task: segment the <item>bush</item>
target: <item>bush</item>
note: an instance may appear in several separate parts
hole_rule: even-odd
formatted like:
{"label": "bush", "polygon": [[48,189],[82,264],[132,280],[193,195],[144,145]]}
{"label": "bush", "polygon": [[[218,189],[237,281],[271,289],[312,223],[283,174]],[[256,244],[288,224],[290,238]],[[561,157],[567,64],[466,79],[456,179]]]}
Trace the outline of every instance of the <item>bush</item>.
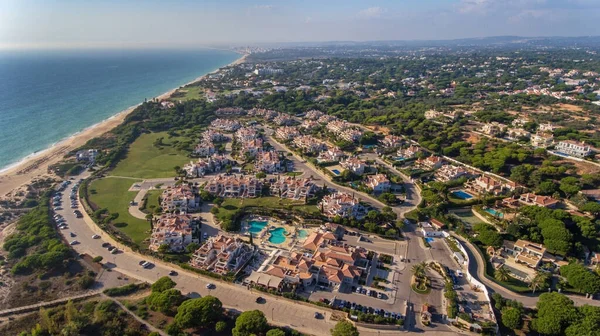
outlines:
{"label": "bush", "polygon": [[227,323],[223,321],[220,321],[215,324],[215,331],[220,333],[224,332],[227,328]]}
{"label": "bush", "polygon": [[123,296],[128,295],[142,289],[148,288],[148,284],[146,283],[141,283],[137,284],[129,284],[124,286],[106,289],[103,293],[107,295],[112,297],[115,296]]}
{"label": "bush", "polygon": [[92,287],[95,282],[95,279],[92,277],[88,275],[84,275],[79,279],[78,283],[81,289],[87,289],[91,287]]}
{"label": "bush", "polygon": [[103,259],[103,257],[101,256],[97,256],[93,258],[92,261],[98,263],[100,263]]}

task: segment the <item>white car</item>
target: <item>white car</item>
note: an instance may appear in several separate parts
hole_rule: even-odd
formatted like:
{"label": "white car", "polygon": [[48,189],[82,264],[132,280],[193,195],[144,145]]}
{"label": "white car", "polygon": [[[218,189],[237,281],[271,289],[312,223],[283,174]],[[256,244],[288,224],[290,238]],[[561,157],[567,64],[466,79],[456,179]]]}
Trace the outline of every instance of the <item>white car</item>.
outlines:
{"label": "white car", "polygon": [[91,237],[94,239],[98,239],[101,237],[99,235],[95,234]]}
{"label": "white car", "polygon": [[70,245],[76,245],[80,243],[76,240],[74,240],[70,242]]}

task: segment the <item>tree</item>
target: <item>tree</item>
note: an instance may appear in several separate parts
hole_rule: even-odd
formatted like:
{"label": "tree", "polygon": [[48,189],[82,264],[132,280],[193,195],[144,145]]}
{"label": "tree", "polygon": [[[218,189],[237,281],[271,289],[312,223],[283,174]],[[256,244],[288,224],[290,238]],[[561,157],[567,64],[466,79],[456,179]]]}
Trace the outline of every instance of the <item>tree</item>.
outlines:
{"label": "tree", "polygon": [[232,330],[232,336],[249,336],[254,334],[258,334],[264,332],[268,327],[267,319],[261,311],[257,310],[250,311],[246,311],[239,315],[236,320],[235,326]]}
{"label": "tree", "polygon": [[536,193],[542,195],[550,195],[554,193],[557,189],[556,187],[556,183],[553,181],[545,181],[540,183],[536,189]]}
{"label": "tree", "polygon": [[178,308],[174,321],[183,328],[187,328],[212,325],[214,323],[222,316],[222,304],[220,300],[213,296],[205,296],[205,297],[187,300],[182,303]]}
{"label": "tree", "polygon": [[503,265],[502,265],[494,272],[494,276],[496,279],[497,280],[503,282],[508,281],[510,278],[510,274],[507,268]]}
{"label": "tree", "polygon": [[598,331],[600,324],[600,308],[595,306],[585,305],[578,307],[580,318],[577,322],[572,323],[569,327],[566,328],[565,332],[565,336],[596,335],[594,336],[600,335]]}
{"label": "tree", "polygon": [[562,179],[561,178],[559,189],[564,192],[567,198],[577,193],[581,188],[579,182],[579,181],[576,177],[570,176]]}
{"label": "tree", "polygon": [[332,336],[359,336],[359,334],[358,330],[354,325],[347,321],[341,321],[336,324],[334,328],[330,331]]}
{"label": "tree", "polygon": [[570,285],[576,289],[583,293],[594,294],[600,292],[600,277],[594,273],[590,271],[585,267],[580,264],[576,263],[572,263],[567,265],[560,267],[560,274],[565,277]]}
{"label": "tree", "polygon": [[540,288],[545,287],[550,276],[550,274],[542,271],[537,271],[535,275],[529,284],[529,288],[533,290],[532,291],[534,294],[536,290]]}
{"label": "tree", "polygon": [[93,258],[92,261],[95,262],[100,263],[103,259],[103,257],[101,256],[97,256]]}
{"label": "tree", "polygon": [[589,212],[596,216],[599,214],[600,214],[600,203],[596,202],[586,202],[585,204],[580,207],[580,210],[587,212]]}
{"label": "tree", "polygon": [[87,289],[91,287],[95,282],[95,278],[91,276],[86,274],[87,275],[83,275],[78,281],[79,284],[81,289]]}
{"label": "tree", "polygon": [[286,332],[280,329],[276,328],[269,330],[266,334],[266,336],[286,336]]}
{"label": "tree", "polygon": [[153,293],[154,292],[162,292],[169,289],[173,288],[177,285],[176,284],[170,277],[166,276],[159,278],[151,287]]}
{"label": "tree", "polygon": [[223,321],[218,321],[215,325],[215,331],[219,333],[220,333],[224,332],[227,328],[227,323]]}
{"label": "tree", "polygon": [[502,237],[491,225],[485,224],[478,224],[473,228],[479,233],[477,237],[484,245],[489,246],[497,247],[501,246],[503,241]]}
{"label": "tree", "polygon": [[266,173],[262,172],[260,172],[256,174],[256,178],[261,179],[263,179],[267,177]]}
{"label": "tree", "polygon": [[427,265],[425,262],[421,262],[421,263],[416,264],[412,267],[411,271],[416,278],[423,278],[426,274]]}
{"label": "tree", "polygon": [[504,325],[508,328],[513,329],[518,329],[522,326],[521,312],[519,309],[511,307],[504,307],[501,312],[501,320]]}
{"label": "tree", "polygon": [[168,244],[161,244],[158,248],[158,252],[163,253],[163,254],[169,252],[170,250],[170,245]]}
{"label": "tree", "polygon": [[561,294],[555,292],[551,293],[545,293],[541,294],[536,305],[538,310],[537,317],[533,321],[532,328],[542,334],[553,335],[558,335],[563,334],[565,328],[577,319],[577,311],[572,300]]}
{"label": "tree", "polygon": [[186,246],[186,251],[189,253],[194,253],[200,246],[200,244],[193,242]]}
{"label": "tree", "polygon": [[176,289],[172,288],[161,292],[153,292],[146,298],[146,302],[150,308],[155,311],[159,311],[170,316],[173,312],[173,308],[177,306],[181,302],[183,298],[180,291]]}

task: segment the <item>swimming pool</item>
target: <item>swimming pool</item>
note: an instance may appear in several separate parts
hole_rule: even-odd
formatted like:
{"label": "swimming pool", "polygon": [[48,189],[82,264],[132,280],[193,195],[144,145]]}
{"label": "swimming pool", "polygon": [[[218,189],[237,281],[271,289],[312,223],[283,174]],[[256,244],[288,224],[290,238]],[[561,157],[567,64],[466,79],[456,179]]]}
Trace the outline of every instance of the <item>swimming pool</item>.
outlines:
{"label": "swimming pool", "polygon": [[427,237],[429,238],[425,238],[425,241],[428,243],[432,243],[434,240],[434,238],[433,238]]}
{"label": "swimming pool", "polygon": [[500,218],[503,218],[503,213],[492,208],[488,208],[483,211],[485,211],[494,216],[496,216]]}
{"label": "swimming pool", "polygon": [[396,156],[395,161],[403,161],[406,159],[404,157],[400,156],[398,157],[397,158]]}
{"label": "swimming pool", "polygon": [[249,224],[248,231],[254,235],[255,236],[265,228],[268,224],[268,222],[266,221],[251,221],[247,224]]}
{"label": "swimming pool", "polygon": [[340,174],[340,171],[336,169],[332,169],[332,172],[337,176],[341,175]]}
{"label": "swimming pool", "polygon": [[308,235],[308,231],[303,229],[298,231],[298,238],[301,238],[302,239],[307,237]]}
{"label": "swimming pool", "polygon": [[279,244],[283,243],[286,239],[285,234],[286,232],[284,228],[278,227],[280,228],[276,228],[269,231],[270,235],[269,239],[268,240],[269,242],[275,244]]}
{"label": "swimming pool", "polygon": [[458,198],[465,200],[473,198],[474,197],[470,194],[462,190],[456,190],[458,191],[453,191],[452,194],[456,196]]}

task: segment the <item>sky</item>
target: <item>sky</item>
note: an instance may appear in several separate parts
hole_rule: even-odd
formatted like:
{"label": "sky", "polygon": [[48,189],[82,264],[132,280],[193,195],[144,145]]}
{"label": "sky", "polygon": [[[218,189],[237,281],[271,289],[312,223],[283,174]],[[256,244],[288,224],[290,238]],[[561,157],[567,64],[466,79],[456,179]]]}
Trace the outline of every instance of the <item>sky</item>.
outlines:
{"label": "sky", "polygon": [[29,48],[148,47],[188,47],[214,45],[232,45],[274,42],[349,41],[450,39],[507,35],[530,36],[581,36],[600,35],[600,0],[324,0],[282,0],[276,1],[244,0],[0,0],[0,49]]}

